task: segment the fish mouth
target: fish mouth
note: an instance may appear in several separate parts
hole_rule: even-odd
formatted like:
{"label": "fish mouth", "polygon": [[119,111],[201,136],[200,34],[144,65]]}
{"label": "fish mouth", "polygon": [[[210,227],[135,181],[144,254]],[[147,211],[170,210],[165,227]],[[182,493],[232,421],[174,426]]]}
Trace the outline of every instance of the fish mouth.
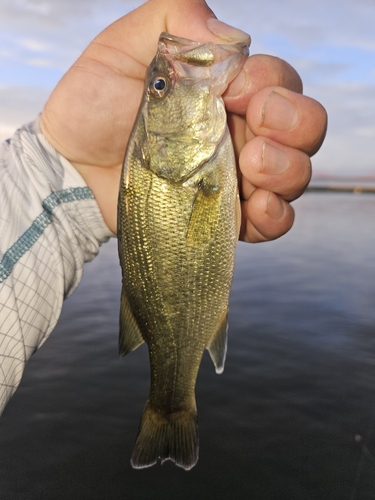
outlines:
{"label": "fish mouth", "polygon": [[167,58],[173,68],[176,77],[188,77],[195,78],[197,77],[211,81],[211,91],[216,97],[220,97],[225,91],[230,82],[237,76],[249,54],[249,45],[244,42],[240,42],[232,44],[215,44],[212,42],[197,42],[187,39],[179,37],[164,32],[159,36],[158,50],[158,54]]}

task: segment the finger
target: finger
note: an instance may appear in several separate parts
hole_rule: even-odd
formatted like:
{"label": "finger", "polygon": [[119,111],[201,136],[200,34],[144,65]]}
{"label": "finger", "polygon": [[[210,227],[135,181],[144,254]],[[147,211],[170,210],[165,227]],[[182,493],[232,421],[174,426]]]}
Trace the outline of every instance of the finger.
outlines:
{"label": "finger", "polygon": [[[229,43],[244,42],[250,45],[250,35],[217,19],[214,13],[208,6],[204,0],[169,0],[166,12],[166,28],[173,34],[200,42]],[[155,0],[165,3],[165,0]]]}
{"label": "finger", "polygon": [[298,93],[302,93],[302,82],[300,77],[294,68],[285,61],[279,58],[271,56],[257,54],[249,57],[240,73],[230,84],[223,97],[228,111],[243,115],[245,115],[248,104],[253,95],[265,87],[272,86],[279,86]]}
{"label": "finger", "polygon": [[159,37],[162,31],[168,31],[175,35],[194,39],[198,41],[212,41],[218,43],[232,43],[236,41],[250,42],[249,35],[217,20],[204,0],[150,0],[112,24],[96,37],[60,82],[47,103],[42,114],[41,123],[45,135],[58,151],[71,161],[80,164],[100,165],[105,167],[120,168],[124,150],[132,128],[143,90],[146,70],[155,54]]}
{"label": "finger", "polygon": [[155,54],[160,33],[166,31],[174,35],[202,42],[212,41],[216,43],[226,43],[243,42],[250,43],[249,35],[216,19],[214,14],[204,0],[150,0],[111,25],[98,36],[97,40],[102,44],[117,48],[121,52],[129,56],[126,69],[127,75],[132,58],[135,62],[134,68],[138,77],[142,72],[139,67],[140,62],[146,69]]}
{"label": "finger", "polygon": [[242,176],[242,184],[241,199],[248,199],[255,188],[261,188],[278,194],[286,200],[291,201],[297,198],[304,192],[311,178],[311,162],[309,156],[305,153],[301,151],[278,143],[268,138],[260,137],[255,137],[244,145],[239,157],[239,165]]}
{"label": "finger", "polygon": [[327,124],[327,115],[323,106],[315,100],[281,87],[267,87],[257,92],[251,99],[248,106],[246,116],[248,126],[254,135],[267,137],[279,143],[301,150],[311,156],[317,152],[324,140]]}
{"label": "finger", "polygon": [[255,189],[247,201],[242,201],[242,209],[243,217],[240,235],[241,240],[254,243],[276,239],[289,231],[293,224],[294,220],[294,211],[290,204],[274,193],[261,189]]}

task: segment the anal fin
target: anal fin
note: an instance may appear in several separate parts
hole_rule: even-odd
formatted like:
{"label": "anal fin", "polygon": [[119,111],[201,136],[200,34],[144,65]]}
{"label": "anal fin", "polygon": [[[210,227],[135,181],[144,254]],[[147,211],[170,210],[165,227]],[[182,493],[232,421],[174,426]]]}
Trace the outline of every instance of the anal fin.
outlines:
{"label": "anal fin", "polygon": [[242,214],[241,205],[238,189],[237,192],[235,206],[235,216],[236,226],[237,238],[239,238],[242,220]]}
{"label": "anal fin", "polygon": [[128,298],[123,287],[122,290],[121,297],[120,320],[119,349],[120,356],[124,356],[138,347],[144,342],[144,340],[138,326],[131,309]]}
{"label": "anal fin", "polygon": [[215,366],[216,373],[220,374],[224,371],[224,367],[227,349],[227,341],[228,319],[228,313],[226,313],[223,318],[218,329],[212,337],[207,347],[212,360]]}

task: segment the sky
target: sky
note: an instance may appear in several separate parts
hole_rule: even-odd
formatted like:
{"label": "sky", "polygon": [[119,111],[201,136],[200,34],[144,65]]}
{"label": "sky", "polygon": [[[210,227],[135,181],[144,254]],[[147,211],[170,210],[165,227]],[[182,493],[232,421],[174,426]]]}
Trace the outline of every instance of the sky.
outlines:
{"label": "sky", "polygon": [[[265,53],[280,57],[291,63],[302,77],[305,94],[320,101],[327,109],[329,120],[327,138],[319,153],[313,159],[314,175],[375,175],[375,0],[208,0],[208,4],[220,19],[249,33],[252,38],[251,53]],[[110,23],[144,2],[133,0],[0,0],[0,140],[8,139],[19,126],[32,120],[37,116],[55,85],[93,38]]]}

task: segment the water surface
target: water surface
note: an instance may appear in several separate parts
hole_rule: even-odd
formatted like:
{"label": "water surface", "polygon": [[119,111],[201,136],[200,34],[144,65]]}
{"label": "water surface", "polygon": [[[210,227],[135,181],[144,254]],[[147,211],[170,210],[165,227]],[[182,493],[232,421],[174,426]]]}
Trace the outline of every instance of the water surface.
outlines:
{"label": "water surface", "polygon": [[204,358],[196,385],[200,435],[200,460],[195,468],[188,473],[170,463],[140,471],[131,469],[129,461],[141,413],[148,394],[149,376],[147,348],[143,346],[122,360],[117,355],[118,312],[121,280],[115,240],[103,246],[100,257],[86,266],[84,279],[76,293],[66,302],[60,322],[48,341],[29,362],[21,385],[0,421],[0,495],[2,500],[63,500],[178,499],[327,500],[375,500],[375,224],[375,196],[366,194],[308,193],[295,203],[297,218],[293,230],[279,241],[257,245],[239,244],[230,308],[229,348],[225,371],[217,376],[207,353]]}

